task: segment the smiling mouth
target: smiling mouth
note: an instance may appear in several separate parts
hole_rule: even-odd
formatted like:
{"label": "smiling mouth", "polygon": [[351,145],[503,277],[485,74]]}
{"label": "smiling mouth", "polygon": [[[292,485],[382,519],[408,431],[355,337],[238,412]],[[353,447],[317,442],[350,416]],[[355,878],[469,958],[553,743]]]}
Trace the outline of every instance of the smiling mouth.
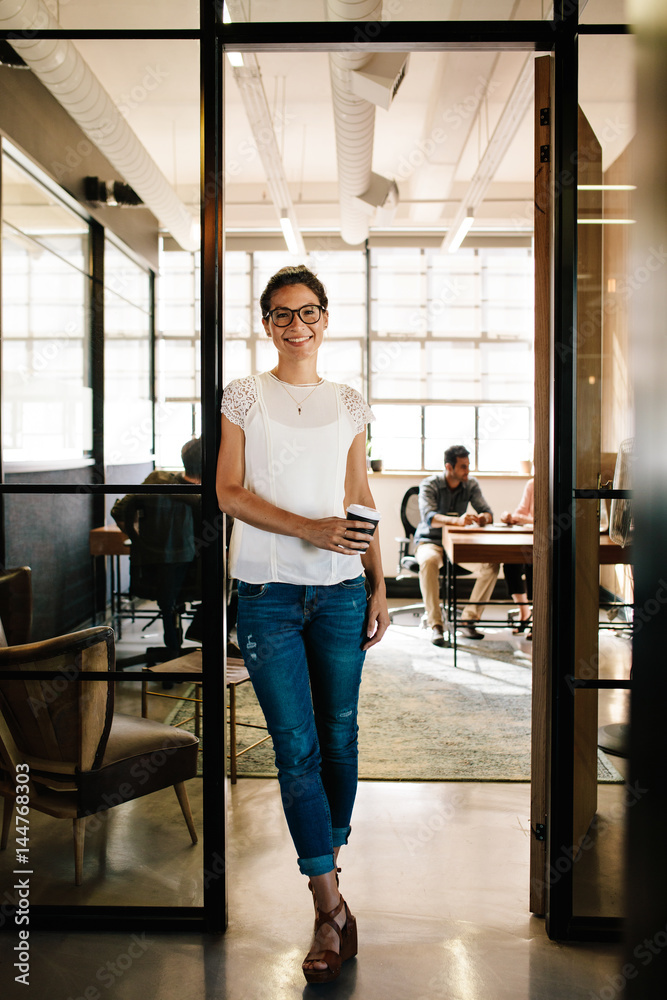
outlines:
{"label": "smiling mouth", "polygon": [[312,339],[312,335],[304,335],[304,336],[289,338],[284,339],[289,343],[296,344],[300,344]]}

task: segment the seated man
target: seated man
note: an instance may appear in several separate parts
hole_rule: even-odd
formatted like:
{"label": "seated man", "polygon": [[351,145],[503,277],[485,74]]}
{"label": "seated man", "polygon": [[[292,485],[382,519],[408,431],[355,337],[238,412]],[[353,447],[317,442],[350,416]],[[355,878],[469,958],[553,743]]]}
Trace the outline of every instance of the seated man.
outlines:
{"label": "seated man", "polygon": [[[485,500],[476,479],[469,477],[469,452],[463,445],[448,447],[444,454],[445,467],[443,476],[436,475],[427,478],[420,484],[419,505],[421,519],[414,536],[416,547],[415,557],[419,564],[420,586],[425,605],[428,624],[432,630],[431,641],[438,646],[445,646],[443,622],[440,603],[440,588],[439,573],[444,561],[444,552],[442,546],[442,526],[448,524],[476,524],[481,527],[493,521],[491,509]],[[470,598],[470,602],[485,602],[489,600],[499,572],[499,565],[488,563],[479,565],[478,576]],[[472,639],[482,639],[485,635],[474,626],[481,616],[475,604],[464,607],[461,618],[464,623],[461,634]],[[475,509],[475,514],[466,511],[469,504]]]}
{"label": "seated man", "polygon": [[[164,643],[170,659],[180,655],[182,637],[177,609],[182,602],[181,594],[188,578],[194,576],[197,548],[195,540],[200,531],[201,509],[201,496],[197,494],[179,495],[166,493],[164,498],[158,495],[146,495],[143,501],[144,531],[140,530],[135,542],[141,548],[132,556],[131,571],[141,575],[142,585],[152,592],[140,595],[155,597],[162,616],[164,631]],[[180,450],[185,472],[177,473],[156,469],[144,480],[144,485],[161,485],[167,488],[172,485],[201,483],[202,456],[200,438],[192,438]],[[110,513],[118,526],[133,537],[133,524],[126,524],[126,513],[140,498],[136,495],[128,495],[116,501]]]}

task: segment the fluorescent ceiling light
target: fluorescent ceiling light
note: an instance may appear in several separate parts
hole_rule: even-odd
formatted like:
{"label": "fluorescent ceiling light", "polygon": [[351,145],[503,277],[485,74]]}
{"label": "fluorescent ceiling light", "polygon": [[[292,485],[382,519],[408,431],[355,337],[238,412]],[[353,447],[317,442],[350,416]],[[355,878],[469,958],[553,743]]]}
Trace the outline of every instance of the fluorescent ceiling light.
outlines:
{"label": "fluorescent ceiling light", "polygon": [[226,54],[228,59],[231,66],[236,67],[244,67],[243,54],[239,52],[227,52]]}
{"label": "fluorescent ceiling light", "polygon": [[459,248],[465,237],[469,231],[473,223],[474,219],[473,209],[469,207],[464,217],[460,223],[451,240],[447,249],[449,253],[455,253]]}
{"label": "fluorescent ceiling light", "polygon": [[597,219],[587,218],[585,219],[577,219],[577,224],[586,224],[605,225],[610,224],[627,225],[634,224],[636,220],[628,219]]}
{"label": "fluorescent ceiling light", "polygon": [[607,191],[623,191],[636,190],[636,185],[624,184],[585,184],[576,186],[578,190],[592,191],[594,190]]}
{"label": "fluorescent ceiling light", "polygon": [[295,255],[299,253],[299,247],[291,220],[284,209],[280,217],[280,223],[287,247],[288,251],[292,254]]}

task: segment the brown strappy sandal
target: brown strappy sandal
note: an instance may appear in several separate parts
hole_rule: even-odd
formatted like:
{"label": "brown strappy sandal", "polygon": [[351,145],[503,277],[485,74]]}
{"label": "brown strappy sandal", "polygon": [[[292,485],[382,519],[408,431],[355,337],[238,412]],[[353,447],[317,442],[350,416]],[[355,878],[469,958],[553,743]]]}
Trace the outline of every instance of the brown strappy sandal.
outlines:
{"label": "brown strappy sandal", "polygon": [[[308,882],[308,890],[312,893],[315,915],[316,920],[318,915],[318,910],[317,901],[314,888],[310,879]],[[335,870],[336,885],[339,887],[339,875],[342,870],[339,866]]]}
{"label": "brown strappy sandal", "polygon": [[[324,924],[328,924],[334,928],[339,938],[339,953],[328,949],[308,954],[304,960],[302,967],[306,981],[310,983],[324,983],[332,981],[340,975],[342,963],[357,954],[357,927],[355,917],[351,914],[345,901],[341,895],[339,902],[335,908],[329,912],[318,912],[315,924],[316,931]],[[321,961],[326,963],[327,969],[305,969],[305,962]],[[335,919],[344,907],[347,920],[341,929]]]}

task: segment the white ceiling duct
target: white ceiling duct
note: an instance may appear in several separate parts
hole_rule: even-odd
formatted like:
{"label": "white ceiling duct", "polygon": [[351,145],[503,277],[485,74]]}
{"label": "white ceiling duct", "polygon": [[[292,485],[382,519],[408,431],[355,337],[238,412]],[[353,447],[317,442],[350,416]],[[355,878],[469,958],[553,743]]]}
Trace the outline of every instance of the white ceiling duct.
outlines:
{"label": "white ceiling duct", "polygon": [[97,78],[71,42],[63,39],[40,39],[32,37],[33,30],[55,30],[61,28],[41,0],[0,0],[0,28],[17,33],[8,40],[41,82],[55,97],[84,132],[160,221],[183,249],[192,251],[199,248],[198,224],[141,143]]}
{"label": "white ceiling duct", "polygon": [[[368,66],[374,56],[367,52],[336,52],[329,55],[336,140],[341,226],[341,236],[346,243],[354,245],[364,242],[368,238],[369,226],[368,205],[359,200],[371,188],[373,181],[372,162],[375,116],[375,105],[357,95],[359,84],[353,75]],[[328,20],[363,21],[382,21],[382,0],[328,0]],[[392,88],[394,92],[403,76],[399,71]],[[360,41],[363,40],[363,28],[360,28]]]}

